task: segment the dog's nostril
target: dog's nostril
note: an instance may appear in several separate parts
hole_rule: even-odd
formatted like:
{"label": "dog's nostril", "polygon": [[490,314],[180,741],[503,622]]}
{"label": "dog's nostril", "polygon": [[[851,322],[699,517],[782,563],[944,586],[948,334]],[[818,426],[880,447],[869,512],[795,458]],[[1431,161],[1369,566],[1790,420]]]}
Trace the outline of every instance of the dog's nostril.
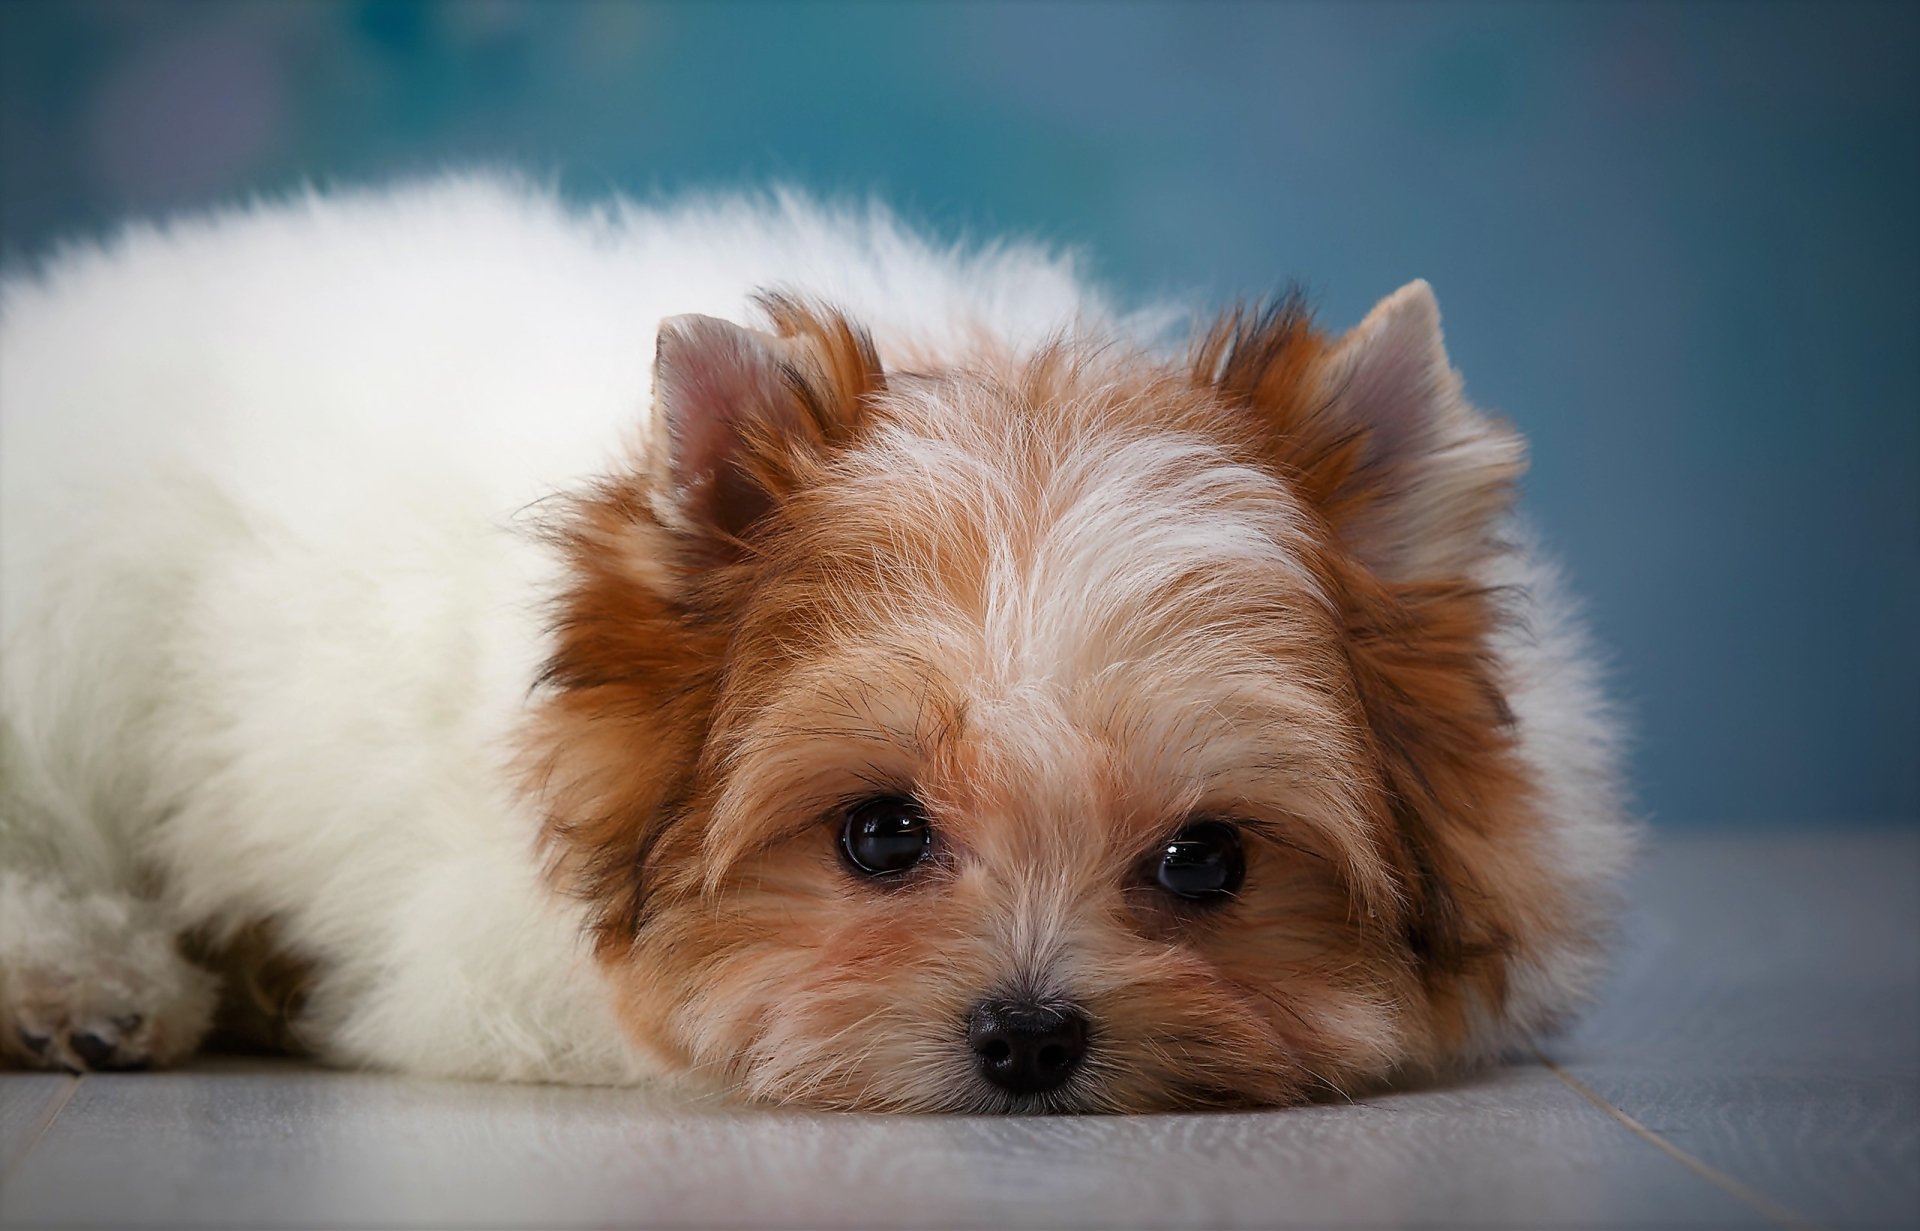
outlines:
{"label": "dog's nostril", "polygon": [[90,1068],[101,1069],[112,1067],[116,1045],[115,1040],[87,1031],[75,1031],[68,1038],[73,1049]]}
{"label": "dog's nostril", "polygon": [[975,1008],[968,1022],[968,1039],[983,1078],[1014,1094],[1044,1093],[1065,1083],[1085,1057],[1088,1029],[1087,1016],[1075,1006],[1041,1005],[1033,1002],[998,1000],[985,1002]]}

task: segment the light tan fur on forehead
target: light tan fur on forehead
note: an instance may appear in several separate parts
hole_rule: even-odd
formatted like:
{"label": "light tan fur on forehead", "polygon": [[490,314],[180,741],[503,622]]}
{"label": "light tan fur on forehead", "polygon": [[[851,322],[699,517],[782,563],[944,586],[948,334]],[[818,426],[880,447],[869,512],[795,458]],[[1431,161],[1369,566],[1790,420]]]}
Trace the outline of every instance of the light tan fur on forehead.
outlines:
{"label": "light tan fur on forehead", "polygon": [[[872,402],[867,436],[837,460],[830,482],[797,497],[767,537],[758,604],[744,615],[735,645],[736,675],[709,746],[728,778],[708,839],[717,864],[792,822],[781,799],[828,803],[858,769],[903,773],[896,789],[914,789],[913,771],[881,771],[881,765],[931,761],[944,740],[969,739],[974,763],[964,778],[977,792],[990,783],[1027,798],[1094,758],[1112,793],[1139,801],[1144,824],[1111,836],[1138,844],[1200,804],[1279,811],[1324,822],[1326,841],[1370,893],[1391,893],[1381,879],[1353,762],[1362,754],[1335,612],[1304,562],[1309,515],[1283,484],[1201,429],[1219,427],[1220,409],[1189,386],[1131,356],[1047,352],[1008,379],[974,374],[895,382]],[[1061,804],[1110,824],[1112,801]]]}

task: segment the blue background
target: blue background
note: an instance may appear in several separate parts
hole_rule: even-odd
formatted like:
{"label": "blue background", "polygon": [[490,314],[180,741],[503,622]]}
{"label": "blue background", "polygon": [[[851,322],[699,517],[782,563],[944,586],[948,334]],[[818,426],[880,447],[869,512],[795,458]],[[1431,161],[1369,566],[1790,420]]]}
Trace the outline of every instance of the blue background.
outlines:
{"label": "blue background", "polygon": [[9,3],[0,5],[0,244],[13,262],[124,213],[199,204],[308,180],[358,180],[485,160],[528,166],[579,194],[786,180],[827,192],[881,192],[909,214],[955,234],[1022,230],[1087,249],[1101,274],[1127,293],[1262,294],[1297,275],[1340,327],[1411,276],[1438,288],[1453,354],[1476,400],[1513,418],[1533,439],[1529,503],[1586,595],[1639,732],[1635,780],[1659,823],[1920,822],[1920,6],[1857,4],[850,5],[467,3]]}

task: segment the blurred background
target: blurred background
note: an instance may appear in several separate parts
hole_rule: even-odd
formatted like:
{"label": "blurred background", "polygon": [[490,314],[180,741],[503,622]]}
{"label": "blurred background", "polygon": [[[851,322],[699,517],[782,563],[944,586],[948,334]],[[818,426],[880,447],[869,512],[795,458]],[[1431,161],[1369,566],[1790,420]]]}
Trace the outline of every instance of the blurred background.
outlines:
{"label": "blurred background", "polygon": [[1530,508],[1586,595],[1638,733],[1635,782],[1659,824],[1920,823],[1920,42],[1920,7],[1906,4],[522,3],[513,0],[199,3],[6,0],[0,7],[0,250],[11,268],[130,212],[170,211],[310,182],[358,182],[481,162],[527,167],[579,197],[785,180],[828,194],[882,194],[907,215],[951,236],[1021,231],[1085,250],[1098,274],[1127,297],[1260,295],[1297,276],[1339,328],[1410,277],[1434,282],[1469,393],[1531,436]]}

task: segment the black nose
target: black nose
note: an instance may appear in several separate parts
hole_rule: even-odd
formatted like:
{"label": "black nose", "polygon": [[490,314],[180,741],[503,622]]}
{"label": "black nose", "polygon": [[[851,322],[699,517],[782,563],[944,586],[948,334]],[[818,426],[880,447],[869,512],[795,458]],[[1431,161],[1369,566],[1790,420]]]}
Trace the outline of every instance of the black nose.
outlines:
{"label": "black nose", "polygon": [[1046,1006],[1024,1001],[993,1000],[979,1004],[969,1019],[968,1039],[983,1077],[1013,1094],[1036,1094],[1057,1088],[1082,1064],[1086,1050],[1088,1023],[1086,1015],[1073,1006]]}

